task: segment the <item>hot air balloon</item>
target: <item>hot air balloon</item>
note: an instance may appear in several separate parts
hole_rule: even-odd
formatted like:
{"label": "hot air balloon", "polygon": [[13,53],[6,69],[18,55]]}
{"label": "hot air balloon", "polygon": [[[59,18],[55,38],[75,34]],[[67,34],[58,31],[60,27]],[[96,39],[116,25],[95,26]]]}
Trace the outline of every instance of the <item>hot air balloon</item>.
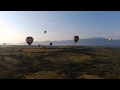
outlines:
{"label": "hot air balloon", "polygon": [[52,46],[52,43],[50,43],[50,46]]}
{"label": "hot air balloon", "polygon": [[34,40],[33,37],[29,36],[26,38],[26,42],[29,44],[27,45],[31,45]]}
{"label": "hot air balloon", "polygon": [[78,36],[74,36],[73,39],[76,44],[79,39],[79,37]]}
{"label": "hot air balloon", "polygon": [[43,32],[46,33],[46,31]]}
{"label": "hot air balloon", "polygon": [[109,41],[112,41],[112,38],[109,38]]}
{"label": "hot air balloon", "polygon": [[40,47],[40,44],[38,44],[38,47]]}

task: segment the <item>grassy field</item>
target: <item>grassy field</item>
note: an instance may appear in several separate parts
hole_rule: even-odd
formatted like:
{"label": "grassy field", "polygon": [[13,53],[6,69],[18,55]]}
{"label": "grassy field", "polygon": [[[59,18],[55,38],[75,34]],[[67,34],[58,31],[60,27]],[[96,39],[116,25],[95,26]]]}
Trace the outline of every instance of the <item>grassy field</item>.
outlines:
{"label": "grassy field", "polygon": [[77,46],[75,47],[69,46],[58,46],[54,48],[50,47],[44,47],[30,46],[32,47],[26,46],[0,46],[0,79],[119,79],[120,77],[120,48],[99,47]]}

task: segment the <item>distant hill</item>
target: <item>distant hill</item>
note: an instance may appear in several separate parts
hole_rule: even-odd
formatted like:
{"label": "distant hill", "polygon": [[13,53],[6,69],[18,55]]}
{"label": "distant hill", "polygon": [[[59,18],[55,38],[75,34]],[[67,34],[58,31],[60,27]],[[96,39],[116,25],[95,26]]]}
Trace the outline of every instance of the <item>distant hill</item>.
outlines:
{"label": "distant hill", "polygon": [[[91,46],[120,46],[120,40],[114,40],[110,42],[108,39],[100,38],[88,38],[86,39],[79,39],[79,40],[76,44],[76,45],[80,45]],[[34,45],[39,45],[37,44],[43,45],[49,45],[50,43],[51,42],[54,44],[52,45],[75,45],[75,44],[73,40],[60,40],[62,41],[35,41],[31,44]],[[25,45],[28,43],[24,42],[22,43],[18,43],[21,44],[25,44]]]}

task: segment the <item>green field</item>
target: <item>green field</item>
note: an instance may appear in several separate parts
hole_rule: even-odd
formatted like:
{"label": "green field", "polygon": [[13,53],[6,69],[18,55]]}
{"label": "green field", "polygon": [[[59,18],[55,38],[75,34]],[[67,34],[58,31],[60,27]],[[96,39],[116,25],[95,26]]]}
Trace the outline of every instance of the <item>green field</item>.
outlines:
{"label": "green field", "polygon": [[9,46],[5,45],[7,46],[0,46],[0,79],[119,79],[120,77],[120,48],[99,47],[77,46],[75,47],[69,46],[58,46],[54,48],[50,47],[44,47],[30,46],[32,47],[26,46]]}

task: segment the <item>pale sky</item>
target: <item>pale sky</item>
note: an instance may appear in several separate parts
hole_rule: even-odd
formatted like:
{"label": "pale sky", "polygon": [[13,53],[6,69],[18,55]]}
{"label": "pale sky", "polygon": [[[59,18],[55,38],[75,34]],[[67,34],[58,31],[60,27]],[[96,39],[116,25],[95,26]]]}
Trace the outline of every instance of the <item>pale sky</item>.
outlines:
{"label": "pale sky", "polygon": [[[25,42],[26,37],[28,36],[32,36],[34,39],[34,41],[56,40],[72,40],[74,35],[78,35],[80,39],[89,38],[99,37],[106,38],[120,39],[120,11],[0,11],[0,43],[18,43]],[[47,32],[45,35],[44,31],[48,31]]]}

